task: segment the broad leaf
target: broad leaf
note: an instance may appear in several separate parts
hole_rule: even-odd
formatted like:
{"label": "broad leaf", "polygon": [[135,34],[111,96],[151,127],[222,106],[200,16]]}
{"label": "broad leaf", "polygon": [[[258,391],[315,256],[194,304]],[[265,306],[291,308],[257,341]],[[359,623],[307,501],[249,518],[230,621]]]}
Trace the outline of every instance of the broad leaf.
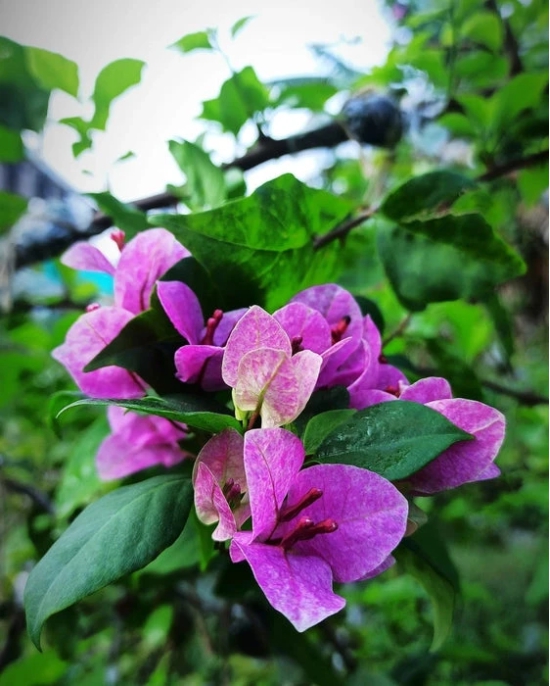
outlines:
{"label": "broad leaf", "polygon": [[92,504],[77,517],[31,572],[25,590],[25,605],[29,635],[39,649],[42,626],[49,617],[124,576],[145,566],[177,539],[184,527],[193,502],[193,490],[190,480],[178,475],[165,475],[120,488]]}
{"label": "broad leaf", "polygon": [[195,33],[187,34],[168,47],[184,53],[192,52],[192,51],[200,49],[213,50],[208,31],[200,31]]}
{"label": "broad leaf", "polygon": [[501,48],[503,37],[503,26],[502,21],[496,12],[489,11],[477,11],[463,23],[461,30],[462,36],[487,47],[493,52],[497,52]]}
{"label": "broad leaf", "polygon": [[446,170],[441,170],[414,177],[395,190],[386,198],[381,207],[381,212],[391,219],[401,223],[423,218],[442,211],[447,211],[459,196],[469,190],[473,190],[477,184],[465,176]]}
{"label": "broad leaf", "polygon": [[180,281],[188,285],[198,298],[203,312],[207,316],[216,309],[230,309],[227,305],[227,294],[221,292],[218,288],[216,283],[209,275],[202,265],[193,257],[186,257],[181,260],[172,267],[161,277],[160,281]]}
{"label": "broad leaf", "polygon": [[28,66],[31,72],[42,86],[48,90],[59,89],[64,91],[73,97],[77,97],[79,84],[78,67],[75,62],[59,54],[44,49],[33,47],[25,47]]}
{"label": "broad leaf", "polygon": [[288,174],[265,184],[257,189],[251,196],[233,201],[211,211],[186,215],[159,215],[154,220],[169,229],[190,251],[215,281],[220,291],[233,294],[232,308],[256,303],[274,309],[282,305],[298,291],[312,285],[333,280],[340,269],[337,247],[330,245],[322,250],[314,251],[312,241],[316,235],[327,232],[346,217],[353,208],[352,203],[323,191],[310,188]]}
{"label": "broad leaf", "polygon": [[21,196],[0,190],[0,233],[10,229],[21,217],[27,209],[28,199]]}
{"label": "broad leaf", "polygon": [[350,418],[356,411],[352,409],[334,409],[314,416],[307,425],[303,438],[304,447],[307,455],[314,454],[327,436],[335,430],[340,425]]}
{"label": "broad leaf", "polygon": [[526,73],[518,74],[493,96],[495,122],[499,128],[506,127],[524,110],[539,106],[544,90],[548,83],[548,71],[541,73]]}
{"label": "broad leaf", "polygon": [[0,125],[0,163],[13,163],[18,162],[24,158],[24,149],[20,133],[16,130],[10,129],[4,126]]}
{"label": "broad leaf", "polygon": [[391,229],[386,225],[377,227],[377,247],[387,275],[400,301],[409,309],[415,311],[422,310],[429,303],[460,299],[482,299],[492,292],[496,286],[523,273],[526,267],[518,254],[496,235],[490,225],[478,214],[467,214],[459,216],[448,215],[422,222],[414,221]]}
{"label": "broad leaf", "polygon": [[315,457],[322,463],[335,463],[355,465],[375,472],[390,480],[402,480],[415,473],[456,442],[473,439],[471,435],[460,429],[435,410],[420,404],[406,401],[396,401],[375,405],[358,412],[328,435],[321,444]]}
{"label": "broad leaf", "polygon": [[209,396],[185,394],[175,394],[162,397],[148,397],[132,400],[102,400],[89,398],[76,401],[66,406],[58,413],[58,417],[67,410],[72,408],[86,405],[99,406],[115,406],[122,407],[134,412],[159,416],[174,421],[185,423],[191,427],[211,433],[217,433],[228,427],[241,431],[241,425],[229,411],[226,407],[222,405]]}
{"label": "broad leaf", "polygon": [[434,617],[434,630],[431,651],[436,651],[443,645],[451,629],[456,599],[459,589],[458,577],[457,572],[449,556],[444,543],[433,523],[429,521],[416,532],[413,536],[405,538],[397,549],[393,553],[402,568],[421,583],[430,597],[433,605]]}
{"label": "broad leaf", "polygon": [[126,58],[115,61],[104,67],[97,77],[92,97],[95,107],[94,114],[90,123],[90,127],[105,131],[111,105],[114,100],[131,87],[139,83],[141,79],[141,73],[145,63],[141,60]]}
{"label": "broad leaf", "polygon": [[128,241],[140,231],[144,230],[150,227],[147,217],[144,213],[132,206],[121,202],[106,190],[105,192],[89,193],[87,194],[94,199],[100,209],[113,220],[113,225],[118,227],[126,233],[126,240]]}
{"label": "broad leaf", "polygon": [[172,140],[168,143],[170,151],[180,168],[185,174],[187,179],[186,190],[189,198],[186,202],[192,210],[210,209],[222,204],[226,198],[225,173],[211,161],[209,155],[199,146],[187,141],[180,142]]}

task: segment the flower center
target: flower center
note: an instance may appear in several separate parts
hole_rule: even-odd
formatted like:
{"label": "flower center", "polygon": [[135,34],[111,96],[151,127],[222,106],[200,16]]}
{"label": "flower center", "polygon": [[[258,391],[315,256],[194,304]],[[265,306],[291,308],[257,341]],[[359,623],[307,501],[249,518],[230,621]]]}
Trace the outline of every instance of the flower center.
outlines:
{"label": "flower center", "polygon": [[206,345],[214,345],[214,335],[217,328],[223,316],[223,311],[219,309],[216,309],[206,323],[206,330],[202,340],[201,339],[201,344]]}
{"label": "flower center", "polygon": [[303,350],[302,344],[303,340],[303,336],[296,336],[291,339],[292,355],[293,355]]}
{"label": "flower center", "polygon": [[110,237],[115,243],[121,252],[124,246],[125,242],[125,232],[119,229],[115,229],[110,235]]}
{"label": "flower center", "polygon": [[334,325],[331,329],[332,345],[340,341],[345,333],[351,321],[350,316],[346,315],[340,319],[338,323]]}
{"label": "flower center", "polygon": [[[299,518],[294,527],[286,534],[281,538],[270,539],[268,543],[281,546],[286,550],[290,549],[295,543],[301,540],[309,540],[319,534],[331,533],[337,530],[338,526],[334,520],[329,518],[316,523],[309,516],[304,516]],[[298,502],[291,506],[283,507],[279,514],[278,519],[278,523],[288,522],[294,519],[307,507],[322,497],[323,491],[317,488],[311,488]]]}
{"label": "flower center", "polygon": [[223,495],[224,495],[229,505],[231,510],[236,509],[240,504],[244,496],[244,492],[242,492],[240,485],[233,480],[235,479],[229,478],[222,488]]}
{"label": "flower center", "polygon": [[400,397],[401,393],[401,388],[398,386],[389,385],[383,390],[388,393],[393,395],[398,398]]}

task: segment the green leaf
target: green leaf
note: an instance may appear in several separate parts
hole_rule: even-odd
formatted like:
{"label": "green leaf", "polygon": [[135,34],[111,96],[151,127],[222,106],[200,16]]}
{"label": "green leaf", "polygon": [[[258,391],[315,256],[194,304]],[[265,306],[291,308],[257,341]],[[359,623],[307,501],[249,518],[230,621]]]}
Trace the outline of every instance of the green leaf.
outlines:
{"label": "green leaf", "polygon": [[437,123],[449,129],[452,134],[459,137],[471,137],[475,135],[475,130],[470,120],[464,115],[460,113],[447,113],[437,119]]}
{"label": "green leaf", "polygon": [[107,191],[102,192],[90,193],[86,194],[95,200],[99,208],[113,220],[113,224],[125,232],[127,241],[139,232],[150,227],[146,214],[132,206],[121,202]]}
{"label": "green leaf", "polygon": [[415,221],[390,229],[387,225],[377,227],[377,247],[386,273],[396,294],[405,307],[413,311],[422,310],[428,303],[461,299],[482,299],[492,292],[495,286],[524,273],[525,265],[517,253],[499,238],[480,214],[466,214],[461,216],[449,215],[423,222]]}
{"label": "green leaf", "polygon": [[94,114],[90,123],[90,127],[101,130],[105,130],[111,105],[114,100],[131,87],[140,82],[142,70],[145,63],[139,59],[123,58],[110,63],[101,70],[96,80],[92,97],[95,107]]}
{"label": "green leaf", "polygon": [[235,38],[240,31],[253,19],[255,18],[255,15],[250,15],[241,18],[234,23],[231,28],[230,31],[232,38]]}
{"label": "green leaf", "polygon": [[22,657],[6,665],[0,676],[0,686],[14,686],[18,685],[33,686],[41,686],[58,683],[64,673],[70,669],[70,665],[66,662],[62,661],[54,652],[49,652],[45,654],[40,654],[36,653]]}
{"label": "green leaf", "polygon": [[335,409],[314,416],[307,425],[303,438],[304,447],[307,455],[311,455],[315,453],[326,437],[336,429],[340,425],[354,415],[356,411],[352,409]]}
{"label": "green leaf", "polygon": [[182,422],[194,428],[212,433],[217,433],[228,427],[241,431],[241,426],[228,409],[207,395],[175,394],[161,398],[152,396],[133,400],[105,400],[89,398],[76,401],[66,406],[58,413],[58,417],[67,410],[72,408],[86,405],[97,406],[118,406],[134,412],[162,417],[173,421]]}
{"label": "green leaf", "polygon": [[543,92],[548,83],[548,72],[540,73],[526,73],[518,74],[493,96],[495,124],[499,128],[507,127],[525,109],[536,108],[540,104]]}
{"label": "green leaf", "polygon": [[502,21],[496,13],[487,11],[479,11],[475,13],[464,22],[461,28],[462,37],[471,39],[473,41],[487,47],[493,52],[498,52],[502,46],[503,32]]}
{"label": "green leaf", "polygon": [[517,179],[518,188],[526,205],[532,207],[541,201],[542,195],[548,188],[548,181],[549,175],[548,160],[543,164],[537,165],[537,167],[522,170],[518,172]]}
{"label": "green leaf", "polygon": [[326,79],[320,79],[316,82],[291,85],[282,88],[281,94],[277,99],[277,104],[288,104],[293,107],[297,107],[306,108],[315,111],[323,111],[326,101],[338,92],[338,88]]}
{"label": "green leaf", "polygon": [[92,140],[90,134],[91,128],[90,123],[86,121],[81,117],[70,117],[59,120],[59,123],[74,129],[80,137],[78,141],[72,145],[73,155],[76,159],[82,152],[92,147]]}
{"label": "green leaf", "polygon": [[390,194],[384,201],[380,209],[384,215],[398,222],[408,222],[425,218],[438,213],[447,211],[458,198],[466,192],[476,188],[476,183],[470,179],[460,174],[445,170],[440,170],[414,177],[406,182]]}
{"label": "green leaf", "polygon": [[34,47],[26,47],[25,50],[30,71],[44,88],[48,90],[59,89],[76,98],[78,94],[79,81],[78,68],[77,64],[73,61],[64,57],[60,54],[43,49]]}
{"label": "green leaf", "polygon": [[24,149],[20,133],[19,132],[0,125],[0,163],[14,163],[24,159]]}
{"label": "green leaf", "polygon": [[493,112],[494,108],[492,100],[473,94],[457,95],[457,99],[464,109],[466,115],[476,130],[483,131],[490,129],[492,125],[494,117]]}
{"label": "green leaf", "polygon": [[429,352],[437,364],[438,375],[446,378],[450,383],[455,397],[477,400],[483,400],[483,393],[481,385],[472,367],[459,357],[453,349],[451,345],[438,338],[426,340],[426,345]]}
{"label": "green leaf", "polygon": [[326,249],[314,251],[312,243],[314,237],[331,229],[349,214],[353,207],[351,202],[317,189],[309,188],[290,175],[286,174],[259,187],[251,196],[233,201],[211,211],[184,215],[159,215],[154,220],[169,229],[184,244],[216,283],[219,290],[232,295],[232,308],[261,303],[269,309],[275,309],[283,304],[298,291],[312,285],[333,280],[341,267],[337,247],[329,245]]}
{"label": "green leaf", "polygon": [[28,203],[28,199],[15,194],[0,190],[0,233],[10,229],[21,217],[26,211]]}
{"label": "green leaf", "polygon": [[186,141],[179,142],[171,139],[168,144],[170,151],[180,168],[185,174],[187,179],[186,188],[189,199],[185,201],[192,210],[210,209],[222,204],[226,198],[226,189],[224,171],[212,163],[208,154],[197,145]]}
{"label": "green leaf", "polygon": [[[188,285],[197,297],[200,303],[203,314],[207,316],[216,309],[232,309],[227,304],[227,294],[222,293],[218,288],[215,281],[210,277],[208,273],[194,257],[185,257],[174,265],[161,277],[160,281],[180,281]],[[156,305],[156,298],[151,301]]]}
{"label": "green leaf", "polygon": [[415,473],[456,442],[473,439],[471,435],[460,429],[435,410],[420,404],[406,401],[396,401],[375,405],[358,412],[328,435],[317,450],[316,459],[323,463],[352,464],[375,472],[390,480],[402,480]]}
{"label": "green leaf", "polygon": [[185,53],[200,49],[213,50],[213,47],[210,40],[208,31],[200,31],[195,33],[187,34],[168,47],[174,49],[180,52]]}
{"label": "green leaf", "polygon": [[310,420],[318,414],[334,410],[349,410],[350,398],[347,388],[343,386],[335,386],[329,389],[322,389],[314,392],[299,417],[293,422],[293,426],[297,431],[300,436],[302,436]]}
{"label": "green leaf", "polygon": [[40,634],[45,621],[54,614],[126,575],[143,567],[174,542],[183,530],[193,502],[193,489],[190,481],[179,475],[164,475],[121,488],[108,494],[85,509],[55,543],[32,571],[27,582],[24,598],[28,631],[33,642],[40,650]]}
{"label": "green leaf", "polygon": [[444,542],[430,520],[428,523],[419,529],[413,536],[405,538],[400,545],[393,553],[398,563],[408,573],[420,582],[430,597],[432,602],[434,614],[434,632],[431,648],[432,652],[440,649],[451,630],[456,599],[459,590],[457,572],[449,556]]}
{"label": "green leaf", "polygon": [[259,80],[253,68],[248,66],[239,72],[233,74],[222,86],[218,98],[203,102],[202,118],[219,122],[224,130],[237,135],[244,123],[257,112],[262,111],[269,105],[269,94],[267,89]]}

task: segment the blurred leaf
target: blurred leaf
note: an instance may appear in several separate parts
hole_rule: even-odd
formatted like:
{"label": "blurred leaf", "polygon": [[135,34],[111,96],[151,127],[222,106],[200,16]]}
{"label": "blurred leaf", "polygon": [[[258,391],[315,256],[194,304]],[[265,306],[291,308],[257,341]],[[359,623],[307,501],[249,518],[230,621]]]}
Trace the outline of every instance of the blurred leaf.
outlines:
{"label": "blurred leaf", "polygon": [[502,45],[503,35],[502,22],[496,13],[488,11],[479,11],[465,21],[461,28],[462,37],[470,39],[489,48],[493,52],[498,52]]}
{"label": "blurred leaf", "polygon": [[467,398],[480,401],[483,400],[483,393],[481,385],[478,378],[471,366],[458,357],[453,351],[451,346],[440,339],[428,339],[426,343],[428,350],[437,364],[438,375],[446,378],[450,383],[452,387],[454,397]]}
{"label": "blurred leaf", "polygon": [[360,295],[355,297],[356,302],[359,304],[363,316],[369,315],[376,326],[381,335],[383,335],[385,327],[384,317],[376,302]]}
{"label": "blurred leaf", "polygon": [[455,568],[448,554],[444,543],[432,523],[428,522],[410,537],[405,538],[393,553],[398,563],[407,572],[420,582],[432,600],[434,615],[434,632],[431,651],[439,650],[447,638],[452,627],[454,610],[458,588],[458,576]]}
{"label": "blurred leaf", "polygon": [[147,650],[154,650],[165,646],[168,639],[168,635],[174,618],[174,608],[167,604],[154,608],[142,628],[142,634],[144,645]]}
{"label": "blurred leaf", "polygon": [[548,162],[533,168],[519,170],[517,177],[518,188],[527,206],[533,206],[540,202],[544,191],[548,189],[548,181],[549,175]]}
{"label": "blurred leaf", "polygon": [[472,124],[477,131],[484,131],[491,128],[494,118],[493,109],[494,111],[493,101],[475,94],[465,94],[456,97],[464,109],[466,117],[470,120]]}
{"label": "blurred leaf", "polygon": [[168,144],[170,151],[180,168],[185,174],[187,179],[186,188],[189,199],[186,203],[193,210],[209,209],[222,204],[226,198],[226,192],[225,179],[223,170],[212,163],[208,154],[197,145],[186,141],[179,142],[171,139]]}
{"label": "blurred leaf", "polygon": [[456,200],[465,193],[476,188],[476,183],[470,179],[460,174],[445,170],[440,170],[414,177],[406,182],[390,194],[384,201],[380,210],[387,217],[398,222],[408,222],[425,218],[438,213],[448,211]]}
{"label": "blurred leaf", "polygon": [[106,191],[102,192],[88,193],[88,196],[93,198],[100,209],[112,219],[113,225],[122,230],[126,233],[126,240],[128,241],[140,231],[150,227],[146,214],[132,206],[121,202],[110,193]]}
{"label": "blurred leaf", "polygon": [[328,82],[327,79],[319,79],[317,82],[298,85],[290,85],[283,87],[280,95],[277,99],[277,104],[288,104],[293,107],[307,108],[313,111],[322,111],[327,100],[338,92],[336,86]]}
{"label": "blurred leaf", "polygon": [[76,158],[83,152],[92,146],[92,140],[90,134],[91,127],[89,122],[85,121],[82,117],[67,117],[59,120],[59,123],[73,128],[78,134],[80,138],[77,142],[72,145],[73,155]]}
{"label": "blurred leaf", "polygon": [[193,503],[193,490],[189,480],[179,475],[167,475],[156,477],[118,489],[92,504],[77,517],[31,572],[25,590],[25,604],[28,631],[33,642],[40,650],[40,636],[43,624],[52,615],[124,576],[143,567],[174,542],[183,529]]}
{"label": "blurred leaf", "polygon": [[524,110],[537,107],[540,104],[543,92],[548,83],[548,71],[544,73],[526,73],[518,74],[493,96],[495,122],[497,127],[502,128],[509,124]]}
{"label": "blurred leaf", "polygon": [[519,255],[496,235],[489,224],[479,214],[467,214],[459,216],[448,215],[423,222],[415,221],[390,229],[387,225],[377,227],[377,245],[384,268],[396,294],[405,307],[413,311],[422,310],[428,303],[459,299],[484,298],[498,285],[524,273],[526,267]]}
{"label": "blurred leaf", "polygon": [[76,98],[78,94],[79,82],[78,67],[75,62],[66,58],[60,54],[36,47],[25,47],[28,65],[31,72],[42,86],[48,90],[59,89]]}
{"label": "blurred leaf", "polygon": [[254,303],[266,306],[268,310],[279,307],[297,292],[311,285],[333,280],[339,267],[337,248],[332,245],[315,252],[312,243],[313,236],[326,232],[347,216],[353,207],[352,203],[323,191],[307,187],[288,173],[257,188],[251,196],[233,201],[211,211],[186,215],[160,215],[154,219],[170,230],[191,252],[215,281],[219,290],[233,295],[232,308],[250,305]]}
{"label": "blurred leaf", "polygon": [[10,229],[20,218],[26,211],[28,203],[28,199],[15,194],[0,190],[0,233]]}
{"label": "blurred leaf", "polygon": [[182,422],[194,428],[213,433],[217,433],[229,427],[241,431],[241,425],[228,409],[208,395],[183,394],[168,395],[161,398],[153,396],[130,400],[107,400],[88,398],[76,401],[66,406],[59,412],[58,416],[70,409],[86,405],[91,406],[113,406],[122,407],[135,412],[163,417],[173,421]]}
{"label": "blurred leaf", "polygon": [[136,153],[130,150],[118,158],[115,162],[116,163],[122,162],[127,160],[136,158]]}
{"label": "blurred leaf", "polygon": [[25,48],[17,43],[5,37],[0,37],[0,124],[9,128],[17,130],[30,129],[37,132],[41,130],[46,118],[50,94],[50,90],[44,89],[30,71],[27,64]]}
{"label": "blurred leaf", "polygon": [[250,15],[241,18],[234,23],[231,28],[230,31],[232,38],[235,38],[240,31],[253,19],[255,18],[255,15]]}
{"label": "blurred leaf", "polygon": [[509,365],[510,359],[515,351],[515,346],[513,324],[511,314],[503,305],[497,293],[493,293],[484,300],[484,304],[491,318],[504,352]]}
{"label": "blurred leaf", "polygon": [[269,104],[269,94],[266,88],[259,80],[253,68],[248,66],[239,72],[233,74],[222,86],[218,98],[203,102],[202,118],[219,122],[224,130],[237,135],[246,121],[252,117],[254,113],[264,110]]}
{"label": "blurred leaf", "polygon": [[101,130],[105,130],[112,102],[127,90],[140,82],[142,70],[145,64],[142,60],[123,58],[110,63],[104,67],[97,77],[92,97],[95,107],[94,114],[90,123],[90,127]]}
{"label": "blurred leaf", "polygon": [[329,434],[320,445],[315,458],[322,463],[350,464],[374,471],[390,480],[402,480],[415,473],[457,441],[472,440],[472,436],[460,429],[435,410],[420,404],[406,401],[396,401],[378,404],[359,411]]}
{"label": "blurred leaf", "polygon": [[447,113],[437,119],[438,124],[447,128],[454,136],[463,137],[471,137],[475,134],[475,130],[470,121],[466,116],[460,113]]}
{"label": "blurred leaf", "polygon": [[0,163],[14,163],[24,159],[24,149],[20,134],[19,132],[0,125]]}
{"label": "blurred leaf", "polygon": [[169,46],[170,49],[174,49],[180,52],[185,53],[191,52],[198,49],[214,50],[210,40],[208,31],[200,31],[195,33],[187,34],[174,43]]}
{"label": "blurred leaf", "polygon": [[338,409],[328,411],[314,416],[308,423],[304,433],[303,440],[304,447],[307,455],[311,455],[315,453],[326,437],[336,429],[341,424],[351,417],[356,411],[352,409]]}
{"label": "blurred leaf", "polygon": [[28,656],[22,657],[7,665],[0,676],[0,686],[41,686],[58,683],[60,679],[69,668],[69,664],[61,660],[54,652],[51,651],[46,654],[39,654],[35,653]]}

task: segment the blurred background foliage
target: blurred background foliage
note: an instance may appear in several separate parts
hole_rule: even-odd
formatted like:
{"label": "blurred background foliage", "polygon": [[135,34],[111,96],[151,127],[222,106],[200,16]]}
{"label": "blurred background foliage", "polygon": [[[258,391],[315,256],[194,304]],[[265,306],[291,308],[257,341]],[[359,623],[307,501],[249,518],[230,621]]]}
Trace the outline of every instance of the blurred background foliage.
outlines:
{"label": "blurred background foliage", "polygon": [[[97,233],[110,224],[100,217],[89,231],[93,205],[34,204],[12,189],[0,191],[0,227],[3,232],[1,346],[0,447],[0,686],[140,684],[324,684],[518,686],[548,683],[548,410],[547,406],[548,178],[548,8],[544,2],[457,0],[448,4],[430,0],[386,1],[395,26],[394,43],[384,65],[361,75],[324,46],[314,48],[327,67],[326,75],[260,83],[251,65],[221,84],[219,97],[203,103],[204,136],[196,142],[171,141],[170,149],[187,178],[182,186],[168,188],[160,208],[178,201],[190,211],[205,210],[246,193],[245,165],[213,165],[218,132],[232,135],[236,160],[242,153],[241,128],[254,121],[259,138],[245,158],[263,151],[276,158],[269,124],[280,110],[297,109],[309,112],[312,129],[325,127],[326,163],[308,183],[351,200],[359,212],[367,211],[405,181],[432,170],[450,169],[482,182],[466,199],[464,211],[475,209],[526,261],[526,273],[494,289],[487,297],[438,302],[436,297],[413,307],[398,280],[418,247],[395,242],[386,257],[378,239],[389,219],[361,221],[338,239],[339,283],[376,304],[384,317],[385,352],[413,379],[435,372],[449,378],[457,396],[479,398],[506,413],[507,437],[498,461],[503,477],[421,501],[430,516],[425,535],[444,539],[461,582],[453,633],[438,652],[430,652],[432,609],[425,588],[396,567],[370,582],[342,587],[348,608],[305,635],[290,633],[283,619],[274,620],[260,594],[250,590],[246,570],[210,558],[199,528],[189,525],[179,540],[148,567],[52,618],[46,629],[46,651],[39,655],[25,635],[21,593],[29,571],[78,512],[114,486],[98,480],[94,467],[95,450],[108,431],[103,412],[89,407],[62,420],[61,438],[51,427],[51,397],[57,391],[74,389],[66,373],[49,355],[88,303],[108,298],[109,284],[43,259],[56,255],[78,235]],[[78,94],[77,66],[63,57],[0,39],[0,160],[4,169],[25,159],[21,131],[43,129],[52,88]],[[111,101],[140,80],[140,60],[120,60],[100,74],[91,100],[93,115],[64,121],[78,133],[75,156],[92,146],[95,132],[106,129]],[[345,138],[362,138],[354,126],[366,92],[371,134],[378,127],[374,145],[327,142],[336,129],[325,104],[337,95],[353,98],[343,110]],[[142,214],[105,193],[95,196],[98,207],[126,228],[144,229]],[[215,31],[186,35],[173,47],[184,54],[196,50],[218,50]],[[390,96],[401,114],[375,100],[372,95]],[[397,261],[398,278],[388,279],[390,260]],[[433,271],[452,269],[454,264],[432,262]]]}

